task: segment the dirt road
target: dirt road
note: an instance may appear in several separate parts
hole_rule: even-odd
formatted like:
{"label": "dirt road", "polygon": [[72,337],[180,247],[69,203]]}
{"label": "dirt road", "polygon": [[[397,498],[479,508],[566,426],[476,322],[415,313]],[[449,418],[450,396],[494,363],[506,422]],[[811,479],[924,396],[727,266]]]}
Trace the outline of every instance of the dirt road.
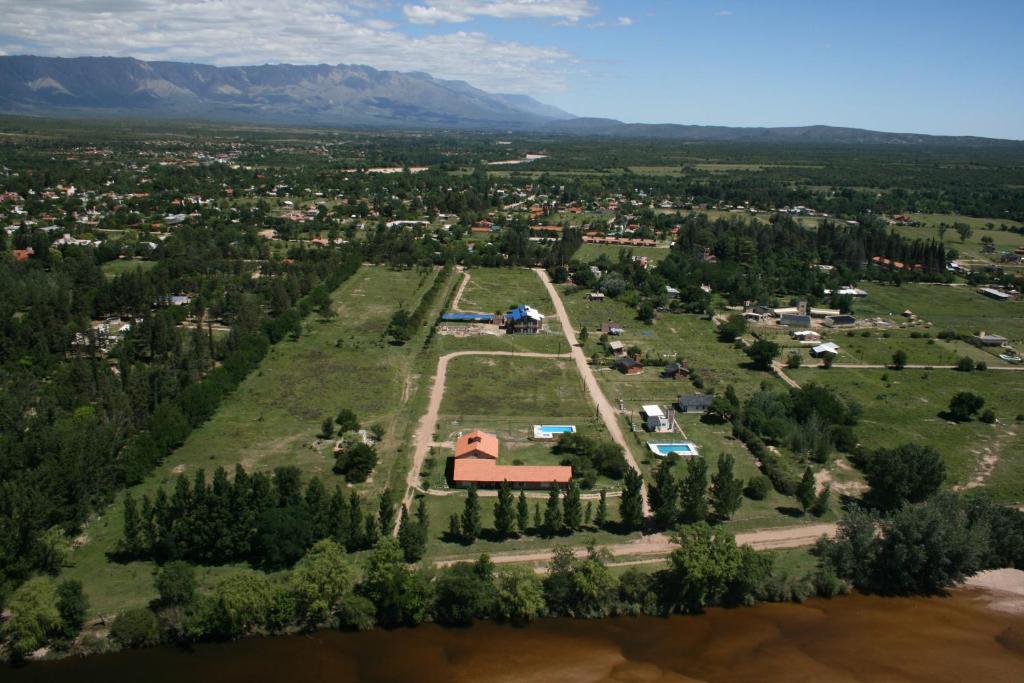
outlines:
{"label": "dirt road", "polygon": [[[588,393],[596,405],[600,415],[613,440],[623,448],[627,463],[638,472],[642,472],[632,454],[621,429],[617,412],[604,395],[577,340],[575,332],[560,296],[544,269],[534,269],[544,284],[552,301],[578,370],[584,381]],[[642,491],[643,510],[645,516],[651,515],[648,500],[647,487],[645,482]]]}
{"label": "dirt road", "polygon": [[[464,356],[506,356],[555,359],[564,358],[564,355],[527,352],[488,351],[460,351],[447,354],[439,358],[430,393],[428,408],[418,423],[414,438],[414,452],[412,466],[407,476],[407,487],[402,503],[410,509],[415,491],[419,488],[419,478],[423,463],[433,443],[433,436],[444,394],[448,364],[451,359]],[[393,534],[397,534],[399,521],[397,519]]]}
{"label": "dirt road", "polygon": [[[451,309],[454,312],[461,312],[460,303],[465,290],[470,280],[470,273],[467,271],[463,271],[463,278],[455,295],[452,302]],[[462,266],[458,268],[462,271]]]}
{"label": "dirt road", "polygon": [[[812,545],[822,536],[833,537],[836,532],[836,525],[831,523],[821,523],[760,530],[737,534],[735,538],[738,545],[749,545],[757,550],[767,550],[802,547]],[[614,557],[632,557],[637,556],[666,557],[678,547],[667,534],[660,533],[645,536],[630,542],[599,546],[601,550],[606,550]],[[550,549],[535,552],[496,554],[489,556],[494,563],[547,563],[552,555]],[[435,561],[435,566],[445,566],[464,561],[473,561],[473,557],[463,557]],[[579,556],[585,556],[587,549],[580,548],[575,552]]]}

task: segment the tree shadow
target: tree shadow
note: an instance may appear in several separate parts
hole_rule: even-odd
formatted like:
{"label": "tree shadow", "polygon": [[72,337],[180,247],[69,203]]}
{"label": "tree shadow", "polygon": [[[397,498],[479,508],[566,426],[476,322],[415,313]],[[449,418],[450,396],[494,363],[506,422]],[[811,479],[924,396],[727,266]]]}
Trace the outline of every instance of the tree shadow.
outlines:
{"label": "tree shadow", "polygon": [[778,506],[774,509],[779,513],[789,517],[796,518],[803,517],[804,513],[802,509],[788,506]]}

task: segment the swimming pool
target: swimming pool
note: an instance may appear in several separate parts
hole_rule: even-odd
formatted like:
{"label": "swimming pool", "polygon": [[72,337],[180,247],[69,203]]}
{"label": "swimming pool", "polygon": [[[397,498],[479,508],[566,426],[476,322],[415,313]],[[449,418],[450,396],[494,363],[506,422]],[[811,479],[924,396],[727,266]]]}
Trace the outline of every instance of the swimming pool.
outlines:
{"label": "swimming pool", "polygon": [[691,442],[676,442],[672,443],[648,443],[649,449],[656,455],[664,457],[674,453],[685,456],[694,456],[698,455],[698,450],[695,444]]}
{"label": "swimming pool", "polygon": [[533,425],[533,438],[537,440],[544,440],[553,439],[557,436],[563,434],[576,432],[576,427],[573,425]]}

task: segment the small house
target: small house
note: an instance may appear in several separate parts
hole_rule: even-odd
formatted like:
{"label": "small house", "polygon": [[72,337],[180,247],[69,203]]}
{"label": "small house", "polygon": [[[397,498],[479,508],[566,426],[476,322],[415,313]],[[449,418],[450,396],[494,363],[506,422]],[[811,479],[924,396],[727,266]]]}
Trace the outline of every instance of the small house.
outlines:
{"label": "small house", "polygon": [[609,352],[616,356],[621,356],[625,355],[626,351],[624,343],[620,341],[614,340],[608,343]]}
{"label": "small house", "polygon": [[677,405],[680,411],[684,413],[696,413],[701,414],[706,412],[712,405],[714,398],[712,395],[700,394],[692,395],[680,395],[677,400]]}
{"label": "small house", "polygon": [[640,412],[641,418],[647,431],[663,433],[672,431],[672,424],[671,420],[662,410],[659,405],[642,405]]}
{"label": "small house", "polygon": [[797,313],[783,313],[781,316],[778,324],[783,326],[798,327],[805,327],[809,328],[812,324],[810,315]]}
{"label": "small house", "polygon": [[601,325],[601,333],[609,335],[618,336],[624,333],[624,328],[618,323],[609,320]]}
{"label": "small house", "polygon": [[614,362],[613,367],[621,373],[631,375],[643,372],[644,366],[639,360],[627,357],[621,357]]}
{"label": "small house", "polygon": [[976,335],[975,335],[970,338],[971,342],[980,346],[997,347],[1001,347],[1008,344],[1008,339],[1000,335],[993,334],[989,334],[983,331]]}
{"label": "small house", "polygon": [[832,315],[826,316],[824,320],[824,325],[834,328],[841,327],[849,327],[856,324],[856,319],[854,316],[846,314],[836,314]]}
{"label": "small house", "polygon": [[661,374],[661,378],[672,379],[680,379],[688,376],[690,372],[686,361],[681,362],[674,362],[666,365]]}
{"label": "small house", "polygon": [[604,293],[598,292],[592,292],[587,295],[588,301],[604,301],[605,297]]}
{"label": "small house", "polygon": [[1000,301],[1007,301],[1012,299],[1013,295],[1005,291],[988,287],[983,287],[978,289],[978,292],[990,298]]}
{"label": "small house", "polygon": [[816,346],[811,349],[811,355],[816,358],[822,357],[826,354],[838,354],[839,346],[833,342],[826,342]]}
{"label": "small house", "polygon": [[818,332],[811,330],[794,330],[789,334],[792,338],[803,343],[815,343],[820,341],[821,337]]}
{"label": "small house", "polygon": [[542,330],[543,326],[544,315],[540,314],[537,310],[527,305],[520,305],[505,314],[504,319],[504,326],[507,334],[537,334]]}

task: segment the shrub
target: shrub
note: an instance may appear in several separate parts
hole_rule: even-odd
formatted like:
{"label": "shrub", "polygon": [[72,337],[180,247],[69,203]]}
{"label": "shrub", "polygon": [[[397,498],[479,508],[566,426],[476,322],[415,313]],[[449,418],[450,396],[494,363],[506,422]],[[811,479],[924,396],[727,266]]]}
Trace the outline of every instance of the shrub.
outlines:
{"label": "shrub", "polygon": [[994,412],[992,409],[988,409],[983,412],[979,418],[980,421],[987,424],[992,424],[996,421],[996,417]]}
{"label": "shrub", "polygon": [[763,500],[767,495],[771,486],[770,480],[765,475],[759,475],[750,479],[744,490],[745,495],[752,500]]}
{"label": "shrub", "polygon": [[983,360],[978,360],[974,368],[978,371],[984,371],[988,369],[987,362]]}
{"label": "shrub", "polygon": [[120,614],[113,623],[111,629],[111,637],[125,647],[144,647],[158,644],[160,640],[160,635],[157,617],[152,611],[144,608],[138,608]]}
{"label": "shrub", "polygon": [[189,603],[193,600],[196,584],[194,569],[190,564],[180,561],[168,562],[161,568],[156,578],[155,583],[161,602],[168,605],[184,605]]}
{"label": "shrub", "polygon": [[975,363],[970,357],[964,356],[959,359],[956,366],[957,370],[965,372],[969,372],[975,369]]}

